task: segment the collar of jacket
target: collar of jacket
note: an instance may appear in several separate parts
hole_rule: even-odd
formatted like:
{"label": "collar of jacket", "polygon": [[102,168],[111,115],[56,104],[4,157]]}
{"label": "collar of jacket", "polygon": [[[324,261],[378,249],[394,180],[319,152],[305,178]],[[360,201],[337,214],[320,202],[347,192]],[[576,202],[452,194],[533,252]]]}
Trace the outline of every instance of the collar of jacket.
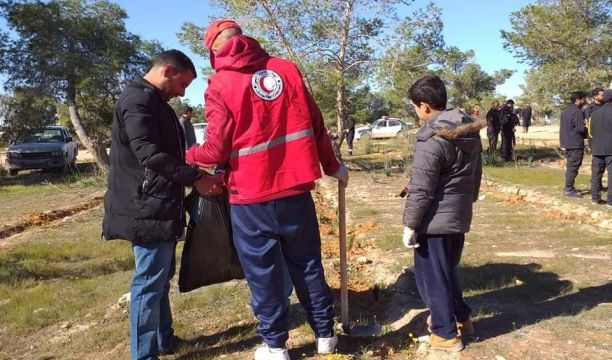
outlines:
{"label": "collar of jacket", "polygon": [[450,109],[440,113],[419,130],[416,135],[417,140],[424,141],[431,137],[436,135],[446,139],[453,139],[478,132],[480,129],[486,126],[486,122],[483,120],[474,121],[474,119],[458,109]]}
{"label": "collar of jacket", "polygon": [[153,85],[145,79],[142,77],[138,77],[133,80],[132,85],[143,90],[145,93],[156,94],[159,98],[160,100],[165,102],[159,90]]}

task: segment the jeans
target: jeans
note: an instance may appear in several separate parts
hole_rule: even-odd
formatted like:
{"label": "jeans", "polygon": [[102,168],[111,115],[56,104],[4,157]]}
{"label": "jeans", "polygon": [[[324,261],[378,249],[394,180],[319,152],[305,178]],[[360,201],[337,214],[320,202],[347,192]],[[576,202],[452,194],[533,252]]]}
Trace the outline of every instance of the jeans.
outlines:
{"label": "jeans", "polygon": [[131,287],[130,306],[130,351],[132,360],[157,360],[159,352],[168,348],[173,337],[172,320],[169,298],[169,281],[174,274],[175,262],[175,242],[155,242],[151,243],[132,244],[135,257],[135,268]]}
{"label": "jeans", "polygon": [[333,337],[333,296],[325,280],[324,271],[321,261],[321,243],[316,213],[310,192],[298,195],[261,203],[241,205],[231,204],[233,239],[251,294],[251,303],[253,311],[259,321],[256,332],[270,348],[284,348],[288,335],[288,298],[291,283],[286,280],[287,268],[301,306],[306,310],[309,323],[317,338]]}
{"label": "jeans", "polygon": [[423,301],[430,310],[432,322],[431,328],[433,333],[445,339],[451,339],[457,336],[456,321],[463,322],[468,321],[471,311],[470,307],[464,302],[460,285],[458,280],[456,268],[460,261],[465,237],[464,234],[438,235],[419,234],[416,239],[420,246],[414,250],[414,268],[417,287]]}

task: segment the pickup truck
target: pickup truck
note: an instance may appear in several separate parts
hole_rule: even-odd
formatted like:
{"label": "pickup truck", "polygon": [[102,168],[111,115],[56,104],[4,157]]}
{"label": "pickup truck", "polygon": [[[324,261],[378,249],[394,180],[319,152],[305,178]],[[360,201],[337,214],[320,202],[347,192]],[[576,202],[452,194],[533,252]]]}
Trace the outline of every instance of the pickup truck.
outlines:
{"label": "pickup truck", "polygon": [[62,173],[75,164],[78,152],[78,148],[77,144],[68,133],[67,129],[59,126],[48,126],[22,139],[20,139],[10,144],[7,150],[6,167],[11,176],[16,176],[20,170],[32,169],[55,170]]}

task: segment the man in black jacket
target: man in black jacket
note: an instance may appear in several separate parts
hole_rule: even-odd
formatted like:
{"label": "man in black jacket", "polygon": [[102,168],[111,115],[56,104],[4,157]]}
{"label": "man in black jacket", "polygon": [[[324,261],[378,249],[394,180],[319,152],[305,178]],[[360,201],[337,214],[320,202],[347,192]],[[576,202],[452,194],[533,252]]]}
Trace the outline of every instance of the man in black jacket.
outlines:
{"label": "man in black jacket", "polygon": [[221,191],[214,178],[200,175],[197,170],[187,165],[184,160],[184,137],[175,113],[166,102],[175,97],[184,95],[185,89],[197,75],[194,66],[188,57],[178,50],[168,50],[153,59],[152,67],[144,77],[136,79],[126,87],[115,106],[112,126],[111,163],[104,203],[103,235],[107,239],[123,239],[131,241],[135,257],[135,267],[130,296],[130,309],[131,359],[157,359],[159,353],[170,352],[179,340],[173,333],[169,297],[169,280],[174,274],[175,244],[183,235],[185,220],[183,203],[185,186],[194,186],[198,192],[211,194]]}
{"label": "man in black jacket", "polygon": [[606,90],[603,96],[603,104],[591,114],[590,131],[591,136],[592,162],[591,193],[593,204],[600,204],[604,202],[601,199],[602,185],[601,181],[604,173],[607,168],[608,176],[608,186],[607,199],[606,203],[608,207],[612,207],[612,192],[610,188],[612,181],[612,90]]}
{"label": "man in black jacket", "polygon": [[519,124],[519,120],[514,110],[514,100],[508,99],[499,114],[502,137],[502,154],[505,161],[513,161],[513,152],[516,140],[515,139],[515,127]]}
{"label": "man in black jacket", "polygon": [[582,197],[581,193],[575,189],[574,185],[576,177],[583,160],[584,150],[584,140],[586,137],[587,131],[585,126],[584,115],[581,109],[584,106],[586,93],[579,91],[571,93],[570,99],[571,104],[566,107],[561,114],[560,121],[560,146],[566,150],[566,178],[564,192],[565,196],[572,197]]}
{"label": "man in black jacket", "polygon": [[500,130],[499,113],[500,109],[500,105],[499,101],[494,101],[491,106],[486,115],[487,129],[487,136],[489,145],[488,150],[490,156],[493,156],[496,150]]}
{"label": "man in black jacket", "polygon": [[414,254],[415,277],[419,293],[430,311],[430,346],[441,350],[460,351],[464,346],[461,337],[473,331],[470,319],[471,310],[463,299],[457,276],[457,267],[460,260],[465,238],[465,233],[469,231],[472,219],[472,204],[477,200],[481,181],[482,169],[481,153],[482,149],[479,130],[485,126],[485,121],[478,121],[456,109],[446,110],[447,95],[444,83],[438,76],[425,76],[412,85],[408,94],[417,115],[425,125],[416,133],[411,177],[408,189],[408,196],[403,218],[404,229],[403,242],[406,247],[416,247]]}

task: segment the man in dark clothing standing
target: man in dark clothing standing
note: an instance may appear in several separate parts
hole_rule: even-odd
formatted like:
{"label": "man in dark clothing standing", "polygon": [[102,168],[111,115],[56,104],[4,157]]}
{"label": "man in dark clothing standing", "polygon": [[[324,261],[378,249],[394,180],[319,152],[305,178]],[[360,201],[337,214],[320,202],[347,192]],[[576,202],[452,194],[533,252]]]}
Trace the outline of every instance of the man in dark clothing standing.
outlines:
{"label": "man in dark clothing standing", "polygon": [[347,121],[345,121],[344,126],[344,130],[346,133],[346,138],[348,149],[349,155],[353,155],[353,144],[355,133],[355,121],[349,116],[347,116]]}
{"label": "man in dark clothing standing", "polygon": [[566,150],[566,178],[564,192],[565,196],[572,197],[582,197],[581,193],[575,189],[574,185],[576,177],[583,160],[584,150],[584,140],[586,137],[587,131],[585,126],[584,115],[581,109],[584,106],[586,93],[579,91],[571,93],[570,99],[571,104],[566,107],[561,114],[560,121],[560,146]]}
{"label": "man in dark clothing standing", "polygon": [[502,155],[505,161],[513,161],[513,151],[515,143],[515,128],[519,123],[518,117],[514,112],[514,102],[512,99],[508,99],[505,104],[500,111],[500,122],[502,137]]}
{"label": "man in dark clothing standing", "polygon": [[604,88],[599,87],[592,90],[591,95],[591,103],[583,107],[584,113],[587,124],[593,113],[598,109],[603,106],[605,102],[604,97]]}
{"label": "man in dark clothing standing", "polygon": [[602,188],[602,177],[607,168],[608,176],[608,184],[607,199],[606,203],[608,207],[612,207],[612,191],[609,189],[612,184],[612,90],[606,90],[602,98],[604,103],[596,110],[591,114],[590,129],[591,138],[592,161],[591,194],[593,204],[602,204],[601,196]]}
{"label": "man in dark clothing standing", "polygon": [[500,109],[500,105],[499,101],[494,101],[491,106],[486,115],[487,129],[487,136],[489,144],[488,152],[492,157],[496,150],[500,130],[499,113]]}
{"label": "man in dark clothing standing", "polygon": [[532,114],[532,107],[528,103],[523,110],[522,108],[522,121],[523,133],[528,133],[528,130],[531,124]]}
{"label": "man in dark clothing standing", "polygon": [[191,121],[193,114],[193,107],[187,106],[183,111],[182,115],[179,119],[180,124],[183,130],[185,138],[185,148],[186,150],[194,146],[198,146],[193,125]]}
{"label": "man in dark clothing standing", "polygon": [[457,275],[457,267],[461,258],[466,233],[470,230],[473,203],[478,197],[482,173],[480,128],[484,127],[484,121],[476,121],[458,109],[446,110],[447,96],[444,82],[438,76],[425,76],[414,83],[409,90],[408,95],[420,120],[425,124],[417,133],[407,200],[403,218],[404,229],[403,242],[406,247],[414,247],[414,260],[415,278],[420,296],[430,310],[429,328],[432,333],[428,341],[432,348],[451,351],[460,351],[465,347],[461,337],[473,332],[472,323],[470,319],[471,309],[464,301]]}
{"label": "man in dark clothing standing", "polygon": [[135,267],[130,294],[130,351],[132,360],[158,359],[158,354],[173,351],[179,339],[173,334],[169,296],[169,281],[174,272],[176,242],[183,236],[185,221],[183,202],[185,186],[194,186],[201,194],[210,194],[219,192],[213,177],[200,175],[198,171],[185,163],[184,139],[175,111],[166,103],[174,97],[184,95],[185,89],[197,75],[194,66],[188,57],[178,50],[169,50],[160,54],[153,60],[152,67],[144,77],[136,79],[127,86],[117,101],[113,116],[108,187],[104,200],[103,236],[107,239],[123,239],[131,241],[135,259]]}

